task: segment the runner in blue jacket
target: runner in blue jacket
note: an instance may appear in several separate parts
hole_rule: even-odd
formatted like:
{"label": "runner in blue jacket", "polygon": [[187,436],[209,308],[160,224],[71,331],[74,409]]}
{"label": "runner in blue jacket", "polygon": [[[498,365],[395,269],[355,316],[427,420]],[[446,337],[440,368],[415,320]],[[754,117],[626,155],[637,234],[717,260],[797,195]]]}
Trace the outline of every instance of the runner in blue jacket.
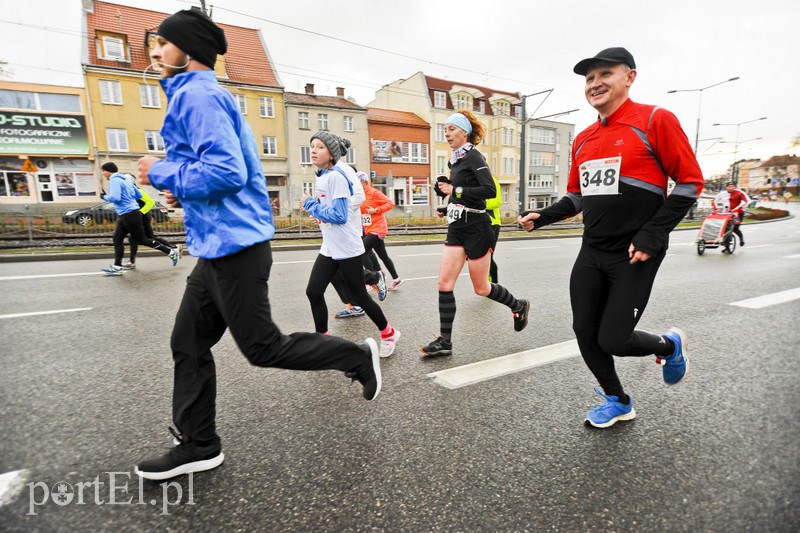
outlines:
{"label": "runner in blue jacket", "polygon": [[179,444],[165,455],[138,463],[135,472],[144,478],[158,480],[217,467],[224,459],[215,423],[216,372],[211,350],[228,328],[241,351],[253,365],[298,370],[340,370],[362,383],[367,401],[376,398],[382,386],[377,343],[370,338],[360,345],[340,338],[313,333],[283,334],[272,320],[267,284],[272,263],[270,240],[274,234],[273,218],[256,142],[231,93],[218,84],[213,68],[218,54],[224,54],[228,48],[223,30],[199,10],[184,10],[166,18],[159,27],[156,47],[150,56],[162,65],[161,82],[169,102],[162,132],[168,157],[164,160],[149,156],[138,160],[141,181],[166,191],[166,202],[184,209],[188,251],[199,260],[189,277],[170,341],[175,365],[173,407],[174,434]]}

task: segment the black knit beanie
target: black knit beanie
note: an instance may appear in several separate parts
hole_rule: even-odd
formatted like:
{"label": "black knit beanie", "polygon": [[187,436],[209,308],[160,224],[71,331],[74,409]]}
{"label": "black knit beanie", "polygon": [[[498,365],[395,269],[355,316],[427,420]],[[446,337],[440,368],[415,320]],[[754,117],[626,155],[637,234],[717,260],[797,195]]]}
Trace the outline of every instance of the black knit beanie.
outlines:
{"label": "black knit beanie", "polygon": [[180,11],[165,19],[158,28],[159,35],[179,48],[194,59],[213,69],[218,54],[222,55],[227,52],[227,42],[223,30],[201,11],[196,9],[189,9]]}

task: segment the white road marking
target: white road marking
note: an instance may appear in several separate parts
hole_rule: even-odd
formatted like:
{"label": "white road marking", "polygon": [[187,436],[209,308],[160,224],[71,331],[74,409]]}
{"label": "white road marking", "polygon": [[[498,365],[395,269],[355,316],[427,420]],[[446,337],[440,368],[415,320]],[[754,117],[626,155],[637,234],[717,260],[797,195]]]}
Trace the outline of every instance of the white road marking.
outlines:
{"label": "white road marking", "polygon": [[764,247],[771,247],[775,245],[773,244],[760,244],[762,245],[745,246],[745,248],[750,249],[752,249]]}
{"label": "white road marking", "polygon": [[25,486],[25,480],[29,471],[24,469],[0,474],[0,507],[13,502]]}
{"label": "white road marking", "polygon": [[314,260],[298,260],[296,261],[279,261],[273,262],[273,265],[294,264],[310,263],[314,263],[316,261]]}
{"label": "white road marking", "polygon": [[759,309],[770,306],[784,303],[799,299],[800,299],[800,288],[796,288],[787,290],[748,299],[735,302],[728,304],[730,305],[754,309]]}
{"label": "white road marking", "polygon": [[576,356],[580,354],[576,339],[548,346],[495,358],[428,374],[435,383],[449,389],[456,389],[502,376],[522,371],[533,367]]}
{"label": "white road marking", "polygon": [[73,309],[67,309],[37,312],[21,313],[14,314],[0,315],[0,319],[4,319],[24,317],[33,316],[54,314],[87,311],[94,308],[75,308]]}
{"label": "white road marking", "polygon": [[[405,282],[406,281],[426,280],[431,279],[438,279],[438,275],[435,276],[420,277],[412,278],[403,278]],[[459,273],[459,277],[467,276],[469,275],[468,271],[460,274]]]}
{"label": "white road marking", "polygon": [[551,245],[549,246],[544,246],[524,247],[520,247],[512,248],[515,250],[535,250],[540,249],[557,248],[561,248],[561,246]]}
{"label": "white road marking", "polygon": [[800,258],[800,254],[794,254],[792,255],[787,256],[784,258],[791,259],[795,259]]}
{"label": "white road marking", "polygon": [[442,252],[435,252],[437,253],[432,253],[412,254],[399,254],[400,257],[416,257],[429,256],[433,256],[442,255]]}
{"label": "white road marking", "polygon": [[104,275],[105,273],[101,271],[95,272],[72,273],[60,274],[35,275],[21,276],[12,276],[0,277],[0,281],[22,280],[31,279],[55,278],[64,277],[83,276]]}

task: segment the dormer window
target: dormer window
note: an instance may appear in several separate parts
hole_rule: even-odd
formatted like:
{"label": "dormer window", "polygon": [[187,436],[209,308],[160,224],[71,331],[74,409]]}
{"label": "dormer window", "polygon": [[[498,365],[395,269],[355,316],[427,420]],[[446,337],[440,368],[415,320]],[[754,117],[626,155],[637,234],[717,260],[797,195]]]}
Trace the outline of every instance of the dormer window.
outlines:
{"label": "dormer window", "polygon": [[471,95],[464,93],[459,93],[456,97],[455,101],[454,106],[456,110],[465,109],[472,110],[472,99]]}
{"label": "dormer window", "polygon": [[118,61],[129,61],[127,42],[126,36],[122,34],[109,33],[103,32],[98,32],[97,37],[97,53],[99,59]]}
{"label": "dormer window", "polygon": [[499,115],[505,116],[509,116],[509,106],[508,102],[498,102],[496,105],[496,114]]}

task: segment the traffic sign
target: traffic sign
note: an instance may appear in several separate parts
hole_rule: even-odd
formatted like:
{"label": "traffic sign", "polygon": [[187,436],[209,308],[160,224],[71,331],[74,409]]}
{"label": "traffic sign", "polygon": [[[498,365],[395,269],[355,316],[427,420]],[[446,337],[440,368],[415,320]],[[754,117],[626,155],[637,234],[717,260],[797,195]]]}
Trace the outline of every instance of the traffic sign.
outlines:
{"label": "traffic sign", "polygon": [[38,169],[33,163],[30,159],[26,159],[21,168],[22,172],[38,172]]}

